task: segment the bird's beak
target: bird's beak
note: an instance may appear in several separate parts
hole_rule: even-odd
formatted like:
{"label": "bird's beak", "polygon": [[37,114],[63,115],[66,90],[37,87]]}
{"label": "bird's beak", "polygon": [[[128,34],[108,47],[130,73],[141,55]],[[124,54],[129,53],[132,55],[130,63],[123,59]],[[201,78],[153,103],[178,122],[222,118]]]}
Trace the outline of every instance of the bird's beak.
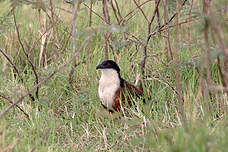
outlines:
{"label": "bird's beak", "polygon": [[98,69],[103,69],[105,67],[101,64],[100,64],[96,67],[96,71]]}

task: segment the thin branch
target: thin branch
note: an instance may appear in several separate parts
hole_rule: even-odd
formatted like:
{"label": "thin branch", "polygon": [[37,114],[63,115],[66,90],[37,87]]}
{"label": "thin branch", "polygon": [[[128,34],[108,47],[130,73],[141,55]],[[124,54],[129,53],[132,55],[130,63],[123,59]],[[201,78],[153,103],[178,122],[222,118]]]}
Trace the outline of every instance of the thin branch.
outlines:
{"label": "thin branch", "polygon": [[104,18],[106,22],[104,22],[109,24],[110,22],[110,18],[108,8],[108,4],[107,6],[108,0],[102,0],[103,8],[103,10]]}
{"label": "thin branch", "polygon": [[121,20],[122,18],[122,16],[118,5],[117,0],[115,0],[115,2],[118,14],[120,18]]}
{"label": "thin branch", "polygon": [[92,36],[91,34],[88,38],[80,48],[74,55],[74,57],[73,55],[71,59],[70,59],[64,64],[60,66],[52,73],[44,79],[42,80],[31,89],[28,91],[29,92],[23,95],[15,102],[11,105],[6,108],[5,111],[3,111],[0,115],[0,120],[2,119],[4,115],[8,113],[10,110],[11,109],[16,105],[23,101],[25,97],[26,97],[39,87],[44,83],[48,81],[51,78],[57,73],[62,70],[70,63],[75,60],[75,59],[79,54],[83,48],[87,45],[90,40]]}
{"label": "thin branch", "polygon": [[164,31],[177,26],[180,25],[188,23],[195,21],[197,20],[195,19],[188,19],[185,21],[179,22],[179,24],[175,24],[167,26],[164,26],[163,28],[156,30],[155,30],[149,35],[154,35],[162,31]]}
{"label": "thin branch", "polygon": [[[160,21],[160,17],[159,8],[158,8],[156,13],[157,17],[158,28],[159,26],[159,29],[161,25]],[[159,2],[157,1],[159,0],[155,0],[155,3]]]}
{"label": "thin branch", "polygon": [[[221,26],[218,24],[217,23],[215,16],[215,14],[212,9],[210,3],[210,1],[208,0],[204,0],[205,3],[208,7],[208,13],[210,17],[211,21],[212,22],[210,22],[212,26],[215,31],[216,34],[218,38],[220,47],[223,52],[224,60],[224,65],[225,73],[228,73],[228,50],[226,46],[225,47],[224,38],[223,40],[222,35]],[[228,83],[228,78],[227,74],[223,75],[225,76],[226,83]]]}
{"label": "thin branch", "polygon": [[82,4],[85,6],[98,17],[104,22],[107,24],[108,24],[105,19],[93,10],[91,9],[93,8],[91,8],[85,3]]}
{"label": "thin branch", "polygon": [[149,0],[147,1],[146,1],[141,4],[132,10],[127,14],[120,20],[120,23],[125,21],[126,18],[138,9],[140,8],[147,3],[153,0]]}
{"label": "thin branch", "polygon": [[[208,82],[210,86],[212,82],[211,78],[210,65],[210,61],[209,54],[210,50],[209,45],[210,47],[209,42],[208,34],[209,30],[209,23],[208,19],[205,18],[204,36],[205,40],[204,58],[205,63],[204,68],[206,68],[207,78],[207,84]],[[206,16],[208,12],[208,7],[206,3],[205,2],[204,0],[203,11],[204,15]]]}
{"label": "thin branch", "polygon": [[[37,85],[39,81],[37,72],[36,71],[35,67],[31,61],[27,53],[26,52],[20,37],[20,34],[16,19],[15,10],[15,8],[12,9],[12,11],[14,20],[15,28],[16,26],[17,37],[21,47],[22,47],[22,50],[26,57],[28,61],[32,68],[33,73],[34,73],[35,78],[35,82]],[[37,88],[36,93],[36,97],[38,100],[38,96],[39,88]],[[34,97],[31,97],[32,101],[34,101]]]}
{"label": "thin branch", "polygon": [[[14,70],[15,70],[18,75],[21,82],[22,83],[24,83],[24,81],[19,71],[16,66],[13,62],[8,56],[5,52],[5,51],[0,48],[0,51],[3,55],[8,61],[12,66]],[[31,95],[33,94],[29,94],[29,96],[32,100],[33,101],[36,99]]]}
{"label": "thin branch", "polygon": [[13,62],[5,52],[4,50],[0,48],[0,51],[3,55],[8,61],[16,72],[19,77],[20,80],[23,84],[24,81],[19,71],[16,66]]}
{"label": "thin branch", "polygon": [[[23,113],[26,117],[29,121],[30,120],[29,115],[18,105],[15,106],[18,108],[22,113],[23,111]],[[11,99],[1,94],[0,93],[0,97],[4,99],[12,104],[14,103]]]}
{"label": "thin branch", "polygon": [[[170,31],[168,26],[167,33],[167,39],[166,43],[167,49],[167,61],[169,61],[169,54],[172,61],[173,60],[173,56],[170,43]],[[167,0],[163,0],[164,6],[164,16],[165,24],[167,22],[168,18],[168,11],[167,4]],[[161,27],[160,25],[159,30]],[[159,32],[161,32],[160,29]]]}
{"label": "thin branch", "polygon": [[[187,124],[186,116],[184,110],[184,101],[182,91],[182,85],[180,80],[179,69],[178,71],[179,67],[179,59],[178,52],[179,39],[178,34],[179,30],[179,26],[176,26],[175,34],[174,39],[175,44],[174,49],[173,55],[174,59],[174,64],[175,80],[175,84],[177,89],[178,95],[177,97],[178,101],[178,109],[177,109],[179,112],[181,116],[181,120],[185,129],[187,130],[185,131],[188,131]],[[179,4],[178,1],[179,0],[176,0],[177,6],[177,16],[180,12],[180,8],[181,9]],[[179,24],[179,20],[177,17],[176,20],[177,24]]]}
{"label": "thin branch", "polygon": [[[169,20],[169,21],[164,24],[158,29],[157,30],[158,26],[156,27],[155,28],[151,34],[149,35],[154,35],[152,34],[156,32],[157,31],[161,31],[159,30],[163,28],[167,25],[176,17],[177,13],[177,11]],[[180,7],[180,9],[184,6],[187,1],[188,0],[184,0]]]}
{"label": "thin branch", "polygon": [[29,57],[30,55],[32,52],[32,51],[34,48],[42,38],[45,34],[51,30],[58,22],[57,20],[56,22],[52,24],[53,25],[49,27],[46,31],[41,34],[39,38],[35,41],[33,43],[30,48],[28,52],[29,52],[28,55]]}
{"label": "thin branch", "polygon": [[[136,36],[133,34],[129,32],[123,32],[126,34],[131,36],[144,47],[146,47],[146,44]],[[148,50],[153,51],[151,49],[147,47]]]}
{"label": "thin branch", "polygon": [[192,61],[193,66],[194,65],[193,56],[192,47],[191,40],[190,25],[190,18],[192,14],[192,10],[194,2],[194,0],[192,0],[191,4],[190,5],[189,13],[188,14],[189,18],[188,22],[189,21],[187,25],[187,28],[188,32],[187,33],[188,37],[188,41],[189,49]]}
{"label": "thin branch", "polygon": [[118,19],[116,8],[115,8],[113,3],[112,0],[111,0],[110,4],[111,4],[112,9],[114,13],[115,18],[116,18],[118,26],[120,24],[119,17]]}
{"label": "thin branch", "polygon": [[[221,81],[224,88],[227,88],[226,81],[225,80],[224,74],[223,75],[222,68],[221,67],[220,57],[217,57],[217,60],[218,62],[217,62],[217,66],[218,66],[219,73],[221,78]],[[225,91],[228,92],[228,91]],[[226,89],[227,90],[227,89]]]}
{"label": "thin branch", "polygon": [[[146,45],[144,46],[143,57],[140,65],[143,78],[145,75],[145,70],[144,70],[146,62],[147,54],[147,46],[152,35],[150,35],[151,31],[151,26],[156,14],[158,7],[160,3],[160,0],[158,0],[155,7],[153,14],[149,22],[148,21],[147,29],[148,27],[147,31],[148,29],[148,34],[146,42]],[[141,87],[142,89],[142,84]]]}
{"label": "thin branch", "polygon": [[93,4],[92,0],[90,1],[90,5],[89,18],[89,27],[91,27],[92,23],[92,12]]}
{"label": "thin branch", "polygon": [[[103,10],[104,18],[106,22],[104,22],[110,24],[110,18],[108,8],[107,2],[109,1],[106,0],[102,0],[103,8]],[[105,58],[108,59],[108,40],[111,34],[111,32],[107,32],[104,36],[105,40]]]}
{"label": "thin branch", "polygon": [[[74,8],[73,13],[74,11],[73,15],[72,24],[72,40],[73,46],[72,51],[72,55],[74,54],[77,48],[76,41],[76,20],[78,12],[79,8],[80,10],[80,4],[82,3],[78,2],[77,5],[75,4],[76,2],[74,4]],[[75,66],[74,68],[75,63],[72,63],[71,72],[70,70],[69,77],[69,84],[72,85],[73,81],[73,77]]]}
{"label": "thin branch", "polygon": [[138,9],[140,10],[147,22],[148,24],[149,22],[149,21],[146,15],[145,14],[145,13],[142,9],[138,4],[136,1],[137,0],[133,0]]}

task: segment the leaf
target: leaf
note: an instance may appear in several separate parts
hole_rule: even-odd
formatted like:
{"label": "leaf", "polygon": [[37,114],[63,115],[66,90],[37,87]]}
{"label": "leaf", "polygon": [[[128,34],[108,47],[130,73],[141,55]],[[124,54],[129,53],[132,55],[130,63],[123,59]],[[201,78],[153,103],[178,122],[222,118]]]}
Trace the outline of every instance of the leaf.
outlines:
{"label": "leaf", "polygon": [[[44,11],[45,13],[47,6],[47,5],[43,0],[39,0],[39,5],[40,9]],[[37,2],[35,1],[26,1],[27,6],[28,5],[31,5],[33,9],[38,9],[37,6]]]}
{"label": "leaf", "polygon": [[109,31],[112,32],[125,32],[127,28],[125,26],[113,25],[101,25],[103,26],[99,26],[94,28],[95,27],[88,28],[84,31],[82,32],[78,32],[77,31],[76,36],[85,35],[90,35],[96,33],[105,33]]}
{"label": "leaf", "polygon": [[113,42],[111,45],[114,49],[119,50],[128,45],[132,42],[128,40],[123,40],[125,41],[117,42]]}
{"label": "leaf", "polygon": [[[218,49],[214,49],[216,50],[211,50],[209,53],[209,58],[212,64],[214,60],[218,58],[216,57],[222,56],[220,57],[224,57],[222,55],[222,50]],[[196,67],[198,68],[202,67],[200,66],[205,63],[205,61],[204,54],[200,55],[202,56],[193,59]],[[191,67],[193,66],[191,61],[185,61],[181,64],[181,66],[182,64],[181,69],[183,69],[190,66]]]}

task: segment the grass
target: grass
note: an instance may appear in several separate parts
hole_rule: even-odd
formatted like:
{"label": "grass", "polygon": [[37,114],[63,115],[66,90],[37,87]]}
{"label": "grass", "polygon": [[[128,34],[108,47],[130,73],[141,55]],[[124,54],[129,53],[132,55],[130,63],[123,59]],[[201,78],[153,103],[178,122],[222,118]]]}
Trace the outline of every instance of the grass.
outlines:
{"label": "grass", "polygon": [[[203,152],[225,152],[228,148],[228,119],[226,115],[227,97],[221,92],[217,96],[212,93],[211,99],[199,94],[200,78],[196,68],[187,65],[191,60],[189,48],[184,45],[180,45],[178,53],[180,60],[179,72],[181,79],[185,111],[187,119],[187,126],[182,125],[181,116],[176,107],[178,103],[176,94],[170,86],[175,87],[175,77],[172,62],[166,63],[165,53],[166,41],[162,36],[156,35],[152,37],[149,46],[146,68],[146,82],[144,91],[150,95],[151,99],[144,105],[138,100],[137,108],[133,107],[129,110],[127,117],[119,118],[119,114],[109,114],[103,108],[100,103],[97,91],[100,74],[94,67],[104,59],[104,33],[102,30],[93,36],[89,46],[82,51],[76,61],[87,61],[78,65],[75,69],[73,87],[68,84],[70,66],[68,66],[40,87],[39,100],[33,101],[28,97],[19,105],[30,115],[30,120],[20,111],[15,107],[0,120],[0,147],[1,151],[81,151],[138,151]],[[22,94],[26,93],[26,88],[32,88],[35,80],[32,70],[25,57],[17,40],[13,24],[1,34],[4,36],[0,38],[0,48],[6,48],[7,53],[14,62],[26,81],[22,84],[5,58],[0,55],[0,93],[16,101]],[[60,65],[68,61],[71,56],[72,43],[71,38],[65,50],[60,50],[67,42],[68,35],[65,29],[70,27],[72,16],[57,10],[63,22],[55,26],[57,36],[60,40],[56,52],[53,48],[54,39],[50,36],[46,49],[46,55],[49,60],[47,68],[38,66],[40,43],[35,46],[30,57],[36,68],[40,80],[44,79]],[[136,52],[136,46],[133,42],[123,48],[119,43],[123,41],[123,35],[120,31],[110,36],[110,41],[120,46],[114,49],[114,53],[109,50],[109,57],[116,60],[119,64],[122,77],[134,84],[135,78],[135,73],[141,73],[139,64],[141,60],[143,47],[137,44],[139,52]],[[37,12],[29,6],[24,5],[16,9],[16,15],[20,28],[21,37],[24,43],[28,43],[28,48],[38,36],[39,22]],[[87,11],[82,7],[76,22],[77,29],[80,33],[76,38],[78,49],[88,35],[88,26],[89,20]],[[127,25],[127,29],[144,41],[146,35],[146,21],[138,11],[136,15]],[[203,35],[193,22],[191,29],[194,56],[200,60],[203,50],[199,44],[204,45]],[[212,64],[210,69],[213,81],[221,85],[217,64]],[[126,1],[120,2],[121,12],[125,14],[135,7],[133,2],[129,3],[128,7],[123,7]],[[104,23],[97,17],[93,15],[93,27],[98,27]],[[9,104],[4,100],[0,98],[0,112],[4,111]],[[102,8],[100,2],[93,6],[95,11],[102,15]],[[151,5],[145,5],[144,9],[147,15],[151,16]],[[171,46],[174,47],[174,30],[171,30]],[[56,5],[72,9],[59,1]],[[1,8],[0,13],[6,12],[7,8]],[[110,12],[112,23],[116,20]],[[188,43],[186,39],[180,41],[181,44]],[[152,29],[157,25],[152,24]],[[11,5],[5,5],[8,9]],[[4,4],[9,1],[0,2]],[[153,57],[154,53],[158,57]]]}

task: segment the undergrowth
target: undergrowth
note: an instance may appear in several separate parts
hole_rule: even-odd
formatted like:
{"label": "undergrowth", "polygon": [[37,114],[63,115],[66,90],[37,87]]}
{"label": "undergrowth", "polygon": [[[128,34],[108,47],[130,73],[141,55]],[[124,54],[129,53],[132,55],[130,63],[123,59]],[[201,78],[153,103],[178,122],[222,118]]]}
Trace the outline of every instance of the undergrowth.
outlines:
{"label": "undergrowth", "polygon": [[[187,44],[187,33],[183,32],[178,49],[178,55],[180,62],[178,69],[180,78],[186,124],[182,120],[182,115],[179,110],[179,106],[175,84],[176,80],[174,68],[175,64],[172,60],[167,61],[165,52],[166,46],[166,39],[160,34],[153,35],[148,45],[148,55],[145,70],[144,94],[146,95],[146,105],[142,104],[142,100],[136,101],[136,107],[130,108],[124,118],[120,113],[110,114],[101,106],[98,95],[98,82],[100,74],[96,69],[97,65],[105,59],[105,41],[104,34],[107,29],[101,25],[103,21],[98,17],[94,15],[92,21],[92,29],[89,25],[88,11],[85,7],[81,7],[76,22],[77,31],[76,36],[77,50],[89,34],[96,30],[89,43],[81,52],[74,62],[79,63],[75,68],[73,83],[69,85],[69,73],[72,67],[68,65],[49,80],[41,85],[39,89],[39,98],[34,101],[27,97],[18,105],[29,115],[29,119],[16,107],[10,110],[0,121],[0,151],[105,151],[146,151],[199,152],[206,151],[213,152],[217,151],[224,152],[228,149],[227,95],[221,90],[217,89],[215,94],[212,87],[207,87],[206,79],[207,75],[206,71],[203,67],[205,61],[203,57],[204,48],[203,33],[198,25],[203,21],[198,19],[190,25],[193,57]],[[0,43],[0,48],[4,48],[19,70],[24,81],[23,84],[4,56],[0,55],[0,93],[15,101],[23,95],[27,93],[27,89],[32,88],[35,84],[35,79],[33,71],[24,54],[18,40],[13,23],[13,19],[9,17],[7,21],[9,26],[1,32]],[[55,30],[50,32],[41,66],[39,67],[40,40],[28,55],[35,67],[41,81],[72,57],[72,40],[69,34],[71,29],[72,15],[56,9],[56,12],[62,20],[54,26]],[[138,74],[142,74],[140,64],[143,54],[143,46],[131,37],[126,41],[123,34],[124,29],[119,29],[110,36],[110,44],[113,48],[109,48],[108,56],[119,64],[122,77],[133,84]],[[29,50],[39,35],[40,30],[37,10],[30,5],[24,4],[15,8],[17,21],[25,49]],[[145,20],[138,9],[133,19],[126,23],[126,29],[144,42],[147,33]],[[222,84],[218,67],[213,57],[210,66],[211,80],[218,85]],[[125,7],[126,1],[118,1],[124,15],[136,6],[131,2]],[[0,2],[0,15],[4,17],[7,8],[11,8],[9,0]],[[0,97],[0,111],[2,112],[11,104]],[[154,5],[146,5],[142,8],[150,18]],[[101,2],[96,2],[92,9],[102,15],[102,7]],[[173,49],[175,43],[174,38],[176,33],[174,29],[170,29],[170,42]],[[73,9],[68,4],[59,1],[54,5],[69,9]],[[200,4],[193,8],[195,14],[199,13],[202,9]],[[176,10],[173,3],[169,5],[170,14]],[[111,23],[116,20],[111,12]],[[183,10],[182,19],[186,17]],[[152,27],[156,27],[156,20]],[[57,39],[53,36],[55,31]],[[163,14],[163,8],[159,12]],[[184,32],[186,27],[182,26]]]}

